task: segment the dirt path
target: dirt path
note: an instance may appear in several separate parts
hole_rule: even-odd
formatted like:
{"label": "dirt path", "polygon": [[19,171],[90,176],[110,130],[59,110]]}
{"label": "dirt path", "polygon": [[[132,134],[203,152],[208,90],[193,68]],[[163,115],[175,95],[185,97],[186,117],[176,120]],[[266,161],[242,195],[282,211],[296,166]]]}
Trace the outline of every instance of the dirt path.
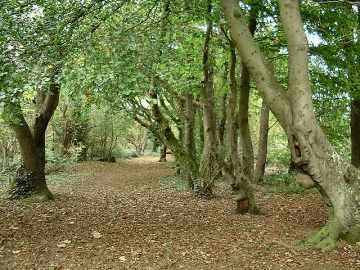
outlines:
{"label": "dirt path", "polygon": [[51,182],[50,188],[56,195],[56,201],[40,204],[27,204],[20,202],[0,201],[0,269],[59,269],[89,270],[94,269],[257,269],[327,269],[360,269],[360,247],[342,244],[338,250],[328,253],[312,250],[300,250],[294,246],[295,240],[300,239],[323,223],[326,215],[319,198],[316,194],[294,195],[258,194],[259,204],[266,214],[261,216],[237,215],[233,213],[233,205],[230,195],[225,191],[218,197],[212,200],[196,199],[189,193],[162,188],[159,181],[161,177],[174,174],[170,164],[158,163],[155,158],[147,157],[113,164],[97,162],[87,162],[70,169],[68,173]]}

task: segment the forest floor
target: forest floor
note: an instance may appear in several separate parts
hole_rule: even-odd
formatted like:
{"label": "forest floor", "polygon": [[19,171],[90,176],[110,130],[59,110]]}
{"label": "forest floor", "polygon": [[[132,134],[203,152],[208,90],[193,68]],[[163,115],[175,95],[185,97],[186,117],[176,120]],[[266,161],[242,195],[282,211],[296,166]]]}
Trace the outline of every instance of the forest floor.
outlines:
{"label": "forest floor", "polygon": [[49,176],[49,186],[56,197],[55,201],[43,203],[31,203],[0,200],[0,269],[31,269],[58,270],[73,269],[77,270],[108,269],[297,269],[319,270],[360,269],[360,245],[351,246],[341,242],[338,249],[327,253],[311,249],[302,249],[296,246],[296,240],[302,239],[313,230],[318,229],[326,220],[326,211],[317,193],[294,194],[257,193],[258,204],[265,214],[256,216],[235,214],[230,192],[224,184],[218,186],[216,197],[210,200],[195,197],[184,190],[180,190],[171,181],[174,171],[170,163],[158,163],[156,157],[145,157],[116,163],[86,162],[67,168],[65,172]]}

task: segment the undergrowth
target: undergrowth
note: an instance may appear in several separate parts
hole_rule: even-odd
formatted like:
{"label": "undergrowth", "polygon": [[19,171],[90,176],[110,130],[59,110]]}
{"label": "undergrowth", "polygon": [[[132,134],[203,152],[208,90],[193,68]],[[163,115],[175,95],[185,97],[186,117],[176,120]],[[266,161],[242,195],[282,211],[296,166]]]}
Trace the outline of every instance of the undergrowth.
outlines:
{"label": "undergrowth", "polygon": [[268,192],[275,193],[284,193],[288,194],[295,193],[301,193],[305,192],[305,189],[297,183],[296,183],[294,174],[290,174],[286,172],[280,172],[276,174],[266,175],[265,176],[262,183],[261,184],[265,187]]}
{"label": "undergrowth", "polygon": [[186,181],[181,176],[173,175],[174,176],[169,176],[161,177],[160,180],[160,187],[163,189],[167,189],[179,191],[179,192],[186,191],[188,190],[188,186]]}

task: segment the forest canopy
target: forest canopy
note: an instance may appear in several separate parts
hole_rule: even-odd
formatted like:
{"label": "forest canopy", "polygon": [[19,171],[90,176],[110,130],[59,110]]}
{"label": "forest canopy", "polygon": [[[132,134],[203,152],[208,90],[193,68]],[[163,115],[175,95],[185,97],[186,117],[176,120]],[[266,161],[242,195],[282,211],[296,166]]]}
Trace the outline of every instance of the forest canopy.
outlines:
{"label": "forest canopy", "polygon": [[360,1],[234,0],[213,1],[163,0],[114,1],[110,0],[52,0],[22,1],[4,0],[0,7],[0,180],[10,179],[4,190],[4,200],[29,199],[42,202],[55,199],[47,180],[48,176],[71,165],[86,161],[111,162],[146,155],[160,155],[160,161],[166,161],[167,155],[171,155],[176,172],[186,190],[196,197],[215,198],[219,184],[228,186],[236,213],[256,215],[263,213],[259,202],[259,189],[280,184],[301,193],[317,191],[329,210],[328,221],[320,230],[303,241],[303,245],[328,250],[336,248],[340,239],[354,244],[360,242],[360,184],[359,180],[360,154]]}

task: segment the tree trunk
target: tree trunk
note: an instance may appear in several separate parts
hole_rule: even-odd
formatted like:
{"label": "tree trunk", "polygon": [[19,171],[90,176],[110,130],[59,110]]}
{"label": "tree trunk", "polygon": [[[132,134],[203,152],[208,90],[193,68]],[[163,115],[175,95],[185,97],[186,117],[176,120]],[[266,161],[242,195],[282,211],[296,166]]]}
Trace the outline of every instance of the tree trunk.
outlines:
{"label": "tree trunk", "polygon": [[227,160],[223,166],[225,174],[230,180],[232,189],[235,194],[234,198],[236,202],[236,213],[257,213],[258,211],[253,190],[250,184],[249,177],[244,174],[241,156],[238,150],[239,116],[236,112],[238,106],[237,102],[240,90],[236,78],[236,64],[237,62],[234,44],[230,40],[230,66],[229,70],[230,86],[230,92],[228,101],[227,124],[227,140],[228,144],[227,151]]}
{"label": "tree trunk", "polygon": [[35,120],[32,130],[29,127],[23,115],[20,105],[12,103],[6,105],[6,113],[10,116],[11,120],[9,123],[15,134],[20,146],[20,149],[23,162],[23,166],[17,171],[17,174],[9,189],[9,198],[16,199],[31,197],[36,200],[48,200],[53,198],[53,197],[47,186],[45,178],[45,133],[49,122],[58,104],[59,98],[59,85],[54,82],[55,77],[53,76],[48,95],[39,91],[39,98],[40,104],[39,111]]}
{"label": "tree trunk", "polygon": [[62,138],[62,146],[61,153],[63,156],[67,156],[69,153],[69,149],[71,145],[73,138],[73,130],[71,120],[67,118],[68,105],[65,105],[64,109],[62,113],[62,117],[64,122]]}
{"label": "tree trunk", "polygon": [[172,131],[168,121],[163,115],[158,104],[158,100],[156,92],[151,92],[150,95],[152,104],[151,105],[152,116],[155,121],[154,125],[149,125],[142,121],[138,118],[135,118],[140,124],[148,128],[154,135],[156,134],[165,145],[170,148],[176,159],[181,165],[186,170],[190,172],[192,179],[196,179],[198,174],[198,166],[195,158],[192,156],[184,149],[183,145],[184,144],[177,139]]}
{"label": "tree trunk", "polygon": [[[239,108],[238,116],[239,126],[239,132],[241,145],[242,159],[242,169],[245,176],[252,182],[254,181],[254,154],[249,123],[249,111],[250,85],[251,82],[250,73],[246,65],[243,65],[241,75],[240,93]],[[249,31],[253,37],[256,30],[257,22],[257,18],[258,8],[252,7],[250,12],[250,16],[248,26]]]}
{"label": "tree trunk", "polygon": [[240,163],[239,166],[241,166],[241,159],[239,159],[238,144],[238,119],[236,118],[238,94],[239,90],[236,78],[236,64],[237,62],[235,49],[231,43],[230,46],[230,66],[229,70],[230,88],[230,92],[229,96],[227,110],[228,108],[227,117],[227,147],[226,168],[228,172],[231,182],[232,189],[235,191],[237,186],[236,181],[236,170],[235,172],[236,163]]}
{"label": "tree trunk", "polygon": [[69,154],[69,150],[71,145],[72,139],[72,130],[70,126],[70,121],[66,119],[64,127],[64,131],[62,143],[62,149],[61,151],[63,156],[67,156]]}
{"label": "tree trunk", "polygon": [[159,143],[158,137],[157,139],[154,135],[153,139],[152,150],[153,153],[157,152],[160,144]]}
{"label": "tree trunk", "polygon": [[208,1],[207,28],[204,45],[203,54],[203,61],[204,83],[201,89],[201,98],[203,105],[203,116],[204,138],[204,147],[200,167],[200,174],[201,184],[199,194],[208,196],[212,195],[212,191],[215,179],[219,173],[219,168],[217,160],[217,150],[216,127],[216,115],[214,109],[215,105],[214,98],[214,85],[213,78],[214,80],[213,68],[210,57],[210,44],[213,27],[211,17],[212,6],[211,5],[211,1]]}
{"label": "tree trunk", "polygon": [[246,26],[246,21],[236,1],[230,0],[222,0],[225,13],[230,23],[232,35],[242,59],[252,75],[260,92],[273,113],[283,127],[287,134],[293,159],[297,168],[301,173],[297,175],[297,180],[301,183],[307,182],[307,187],[313,186],[317,188],[331,209],[328,223],[318,232],[304,242],[325,250],[334,248],[339,238],[355,241],[360,241],[360,213],[359,209],[360,201],[360,174],[355,168],[347,165],[332,148],[316,121],[313,107],[308,70],[308,50],[306,38],[300,14],[299,1],[293,0],[279,0],[281,21],[288,39],[288,53],[289,57],[288,72],[288,88],[286,92],[276,79]]}
{"label": "tree trunk", "polygon": [[[352,165],[359,169],[360,165],[360,109],[360,105],[359,88],[358,84],[351,86],[356,89],[352,89],[353,93],[352,92],[351,111],[351,161]],[[351,66],[349,69],[349,76],[355,76],[359,77],[358,64],[359,66],[360,60],[357,61],[353,58],[348,59]],[[360,7],[358,7],[357,16],[358,17],[357,32],[358,36],[360,33]],[[358,40],[352,42],[354,46],[360,44]],[[348,52],[347,54],[348,57],[351,57],[351,55],[348,56]]]}
{"label": "tree trunk", "polygon": [[253,182],[254,168],[254,155],[249,124],[249,105],[250,83],[250,75],[246,66],[243,66],[241,76],[240,94],[238,119],[239,123],[239,134],[240,136],[241,148],[242,168],[245,175]]}
{"label": "tree trunk", "polygon": [[[193,100],[193,96],[191,93],[187,93],[185,97],[186,98],[185,103],[185,114],[184,135],[184,144],[186,152],[196,160],[196,149],[194,133],[195,125],[195,108]],[[193,190],[194,188],[194,184],[193,180],[191,176],[191,172],[187,171],[186,172],[186,178],[188,182],[189,188]]]}
{"label": "tree trunk", "polygon": [[204,147],[204,139],[205,135],[204,134],[203,117],[203,113],[202,109],[200,110],[198,110],[196,121],[198,123],[196,123],[198,128],[199,138],[197,148],[199,153],[203,153]]}
{"label": "tree trunk", "polygon": [[352,165],[353,165],[358,168],[360,167],[360,100],[354,98],[351,103],[351,159]]}
{"label": "tree trunk", "polygon": [[[254,160],[253,150],[248,120],[250,81],[250,75],[245,65],[242,67],[241,78],[241,83],[238,88],[236,77],[236,55],[233,41],[229,39],[230,43],[231,51],[229,75],[230,79],[230,94],[228,108],[228,122],[229,162],[223,166],[226,174],[230,179],[232,189],[235,193],[235,198],[237,205],[237,213],[258,213],[258,209],[256,205],[255,195],[252,187],[250,183],[253,182]],[[256,29],[257,10],[252,9],[248,27],[253,35]],[[238,145],[238,133],[240,136],[241,145]],[[238,112],[235,111],[238,106]]]}
{"label": "tree trunk", "polygon": [[218,133],[219,143],[220,149],[223,149],[224,147],[225,131],[227,115],[227,107],[226,109],[227,101],[227,93],[225,93],[222,98],[221,103],[221,117],[218,128]]}
{"label": "tree trunk", "polygon": [[160,157],[159,162],[165,162],[168,160],[166,159],[167,153],[167,148],[165,144],[164,144],[161,149],[160,153]]}
{"label": "tree trunk", "polygon": [[17,171],[15,178],[10,185],[9,192],[9,199],[18,199],[32,197],[35,199],[44,200],[51,199],[52,196],[46,185],[43,158],[43,153],[45,152],[41,145],[36,144],[30,129],[24,119],[21,126],[12,126],[12,128],[15,132],[16,137],[19,143],[23,164]]}
{"label": "tree trunk", "polygon": [[262,103],[260,119],[259,135],[258,148],[257,158],[256,162],[256,166],[254,174],[254,178],[255,182],[259,182],[263,180],[265,169],[267,154],[268,142],[269,120],[269,109],[265,102],[263,101]]}
{"label": "tree trunk", "polygon": [[288,174],[295,174],[296,172],[296,166],[294,161],[292,157],[290,157],[288,169]]}

